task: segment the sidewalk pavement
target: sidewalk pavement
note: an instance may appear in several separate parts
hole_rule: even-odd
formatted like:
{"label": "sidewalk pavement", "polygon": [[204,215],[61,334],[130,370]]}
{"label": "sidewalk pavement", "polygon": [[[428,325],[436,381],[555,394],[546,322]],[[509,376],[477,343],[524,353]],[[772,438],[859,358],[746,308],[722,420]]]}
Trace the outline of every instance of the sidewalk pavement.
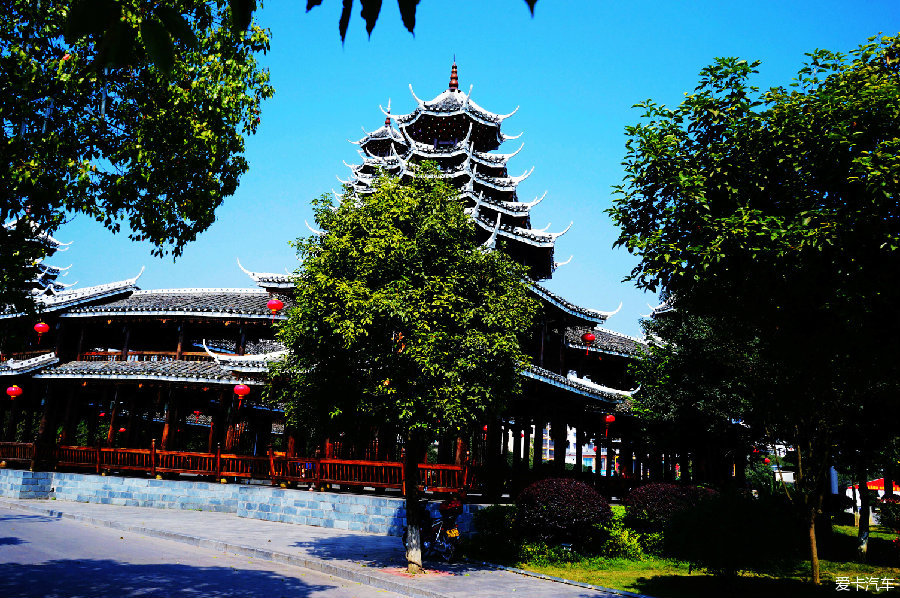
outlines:
{"label": "sidewalk pavement", "polygon": [[22,510],[133,532],[260,559],[300,566],[352,581],[416,598],[509,598],[512,592],[518,598],[646,598],[636,594],[571,582],[556,581],[477,564],[426,562],[427,574],[412,577],[405,575],[405,560],[400,538],[312,526],[299,525],[240,518],[233,514],[198,511],[160,509],[71,502],[0,498],[0,507]]}

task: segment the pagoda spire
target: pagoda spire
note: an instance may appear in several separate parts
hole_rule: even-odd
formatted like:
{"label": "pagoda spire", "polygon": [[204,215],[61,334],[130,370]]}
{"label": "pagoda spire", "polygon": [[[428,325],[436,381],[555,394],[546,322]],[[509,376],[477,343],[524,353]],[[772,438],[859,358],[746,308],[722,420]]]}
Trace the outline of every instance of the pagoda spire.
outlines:
{"label": "pagoda spire", "polygon": [[454,61],[451,68],[451,73],[449,85],[449,90],[454,91],[458,91],[458,76],[457,65],[455,61],[455,56]]}

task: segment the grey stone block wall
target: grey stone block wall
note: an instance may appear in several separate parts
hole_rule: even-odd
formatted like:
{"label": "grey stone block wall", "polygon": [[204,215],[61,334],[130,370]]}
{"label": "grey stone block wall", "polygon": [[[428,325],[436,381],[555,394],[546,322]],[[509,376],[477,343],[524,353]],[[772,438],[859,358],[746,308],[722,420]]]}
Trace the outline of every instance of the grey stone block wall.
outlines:
{"label": "grey stone block wall", "polygon": [[23,470],[0,469],[0,496],[21,499],[49,499],[53,474],[49,472],[35,472]]}
{"label": "grey stone block wall", "polygon": [[[313,492],[245,486],[241,488],[241,500],[237,514],[242,517],[359,531],[386,535],[401,536],[406,523],[405,499],[399,498],[326,492]],[[464,505],[464,510],[457,520],[461,534],[467,535],[472,532],[471,522],[474,512],[483,507],[479,505]],[[429,503],[429,510],[434,518],[438,518],[438,503]]]}
{"label": "grey stone block wall", "polygon": [[54,473],[53,478],[53,491],[51,496],[61,500],[130,506],[225,512],[236,513],[238,506],[239,486],[198,481],[184,481],[162,480],[91,475],[72,473]]}
{"label": "grey stone block wall", "polygon": [[[33,472],[17,470],[0,470],[0,496],[16,498],[51,498],[70,501],[117,505],[235,513],[241,517],[388,535],[401,536],[405,525],[405,502],[404,498],[328,492],[316,492],[243,484],[221,484],[198,481],[161,480],[72,473]],[[465,505],[463,514],[457,519],[461,533],[470,534],[472,515],[481,505]],[[434,518],[438,516],[437,503],[429,503],[429,510]]]}

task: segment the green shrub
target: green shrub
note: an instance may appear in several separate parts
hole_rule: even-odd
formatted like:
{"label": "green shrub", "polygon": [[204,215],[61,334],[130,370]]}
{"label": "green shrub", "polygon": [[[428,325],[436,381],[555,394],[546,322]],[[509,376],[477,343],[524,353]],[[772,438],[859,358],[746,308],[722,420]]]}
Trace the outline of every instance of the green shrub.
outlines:
{"label": "green shrub", "polygon": [[695,506],[681,511],[670,517],[664,536],[665,554],[718,574],[733,575],[740,571],[769,571],[779,567],[788,567],[796,563],[802,553],[804,533],[803,526],[788,504],[776,499],[756,499],[740,494],[722,494],[702,500]]}
{"label": "green shrub", "polygon": [[632,560],[643,560],[644,554],[640,541],[640,534],[619,524],[608,526],[602,531],[606,539],[599,551],[600,556],[611,558],[622,558]]}
{"label": "green shrub", "polygon": [[881,525],[896,531],[900,531],[900,497],[893,495],[885,495],[879,502],[879,509],[880,515],[879,520]]}
{"label": "green shrub", "polygon": [[551,545],[565,543],[570,543],[579,546],[602,544],[602,538],[598,536],[612,517],[612,512],[606,500],[585,483],[570,479],[551,478],[536,482],[525,488],[516,500],[517,505],[516,528],[521,536],[527,540],[543,542]]}
{"label": "green shrub", "polygon": [[623,500],[626,510],[625,524],[638,531],[651,533],[662,531],[670,517],[674,514],[698,504],[701,499],[715,495],[715,490],[694,486],[665,483],[650,483],[633,489]]}
{"label": "green shrub", "polygon": [[663,532],[645,532],[643,533],[637,533],[639,542],[642,549],[645,554],[660,555],[664,554],[664,536]]}

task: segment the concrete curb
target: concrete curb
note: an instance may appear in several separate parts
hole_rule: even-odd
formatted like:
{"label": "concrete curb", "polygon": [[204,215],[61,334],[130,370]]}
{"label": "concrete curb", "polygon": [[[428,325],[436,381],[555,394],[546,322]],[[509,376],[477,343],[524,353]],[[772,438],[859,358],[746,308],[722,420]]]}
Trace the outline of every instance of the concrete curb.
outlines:
{"label": "concrete curb", "polygon": [[655,598],[653,597],[623,590],[619,590],[576,581],[512,567],[505,566],[487,562],[475,561],[469,561],[467,558],[466,562],[472,563],[535,578],[598,591],[630,598]]}
{"label": "concrete curb", "polygon": [[302,557],[282,552],[267,550],[180,533],[134,525],[130,525],[79,514],[67,513],[50,508],[9,502],[0,498],[0,506],[22,511],[38,513],[56,518],[62,518],[81,522],[100,527],[104,527],[141,534],[223,552],[228,552],[244,556],[306,568],[349,581],[356,582],[415,598],[455,598],[453,596],[414,586],[399,579],[389,578],[316,559]]}

